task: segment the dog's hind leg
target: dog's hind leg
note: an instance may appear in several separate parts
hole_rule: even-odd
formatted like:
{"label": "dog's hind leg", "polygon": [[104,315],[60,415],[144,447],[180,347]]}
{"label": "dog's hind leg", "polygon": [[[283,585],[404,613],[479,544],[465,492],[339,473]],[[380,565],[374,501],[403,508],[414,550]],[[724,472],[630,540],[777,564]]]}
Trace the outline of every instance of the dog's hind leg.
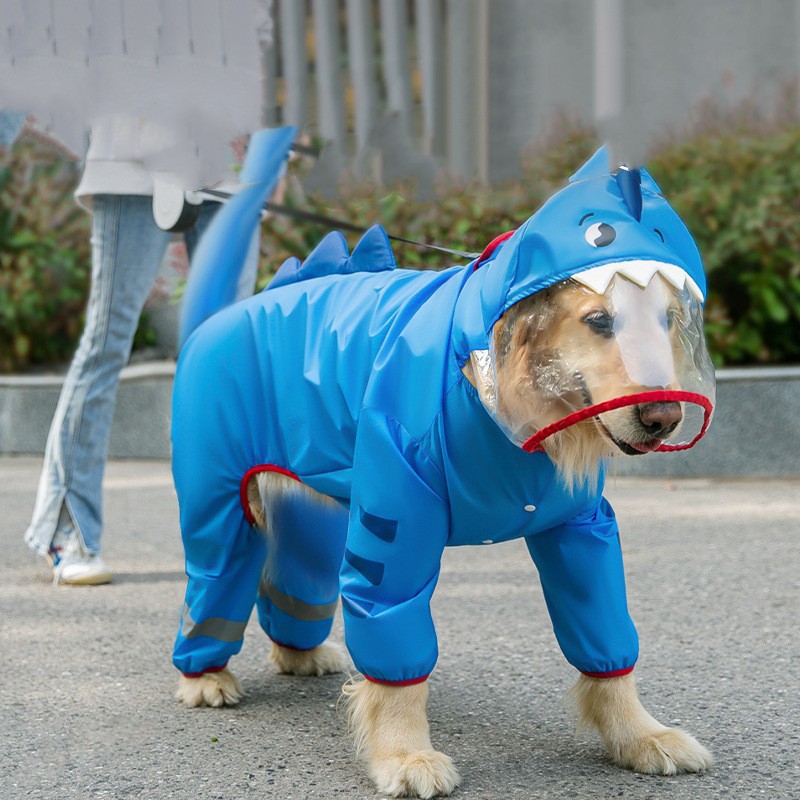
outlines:
{"label": "dog's hind leg", "polygon": [[657,721],[646,711],[639,700],[633,674],[610,678],[593,678],[582,675],[570,693],[577,706],[580,726],[597,728],[611,756],[616,763],[642,773],[668,775],[685,772],[701,772],[712,766],[713,760],[711,754],[689,734],[679,728],[668,728]]}
{"label": "dog's hind leg", "polygon": [[388,686],[364,680],[345,684],[343,690],[347,705],[349,725],[355,740],[357,752],[365,761],[368,772],[381,793],[394,797],[411,796],[425,798],[450,795],[461,780],[449,756],[432,749],[426,713],[428,690],[427,681],[409,686]]}
{"label": "dog's hind leg", "polygon": [[348,663],[344,649],[338,644],[325,641],[330,632],[338,601],[339,587],[339,570],[343,556],[348,512],[337,503],[315,492],[298,481],[272,471],[265,471],[250,480],[248,498],[254,516],[267,538],[267,555],[258,590],[257,606],[260,624],[274,643],[269,657],[280,673],[306,676],[342,672]]}

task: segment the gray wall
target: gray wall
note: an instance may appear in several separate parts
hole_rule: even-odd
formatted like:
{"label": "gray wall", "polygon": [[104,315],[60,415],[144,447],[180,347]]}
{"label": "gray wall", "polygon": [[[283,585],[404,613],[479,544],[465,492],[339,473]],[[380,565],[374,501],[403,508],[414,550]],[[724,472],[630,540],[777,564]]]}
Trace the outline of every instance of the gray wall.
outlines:
{"label": "gray wall", "polygon": [[[322,14],[318,4],[304,6],[296,0],[279,0],[276,7],[283,23],[278,34],[293,38],[276,45],[286,80],[286,107],[275,111],[274,117],[305,124],[307,132],[320,133],[341,127],[341,118],[319,94],[312,64],[319,54],[304,51],[301,18],[326,42],[327,65],[337,64],[334,47],[340,55],[342,85],[351,89],[354,105],[347,113],[345,141],[335,148],[345,155],[340,167],[368,173],[376,152],[381,155],[378,178],[431,170],[418,156],[433,154],[439,167],[453,173],[495,181],[516,177],[521,151],[550,127],[557,113],[570,114],[590,123],[595,120],[597,100],[607,89],[619,92],[625,101],[616,118],[603,121],[602,133],[634,160],[670,132],[681,132],[707,100],[729,108],[747,100],[768,110],[799,72],[797,0],[455,0],[423,0],[370,3],[351,0],[339,6],[348,36],[330,33],[332,14]],[[381,51],[392,55],[392,69],[356,80],[351,68]],[[602,64],[618,56],[613,87],[608,86]],[[409,83],[417,86],[408,110]],[[397,141],[405,135],[410,145],[398,148]],[[402,109],[396,108],[398,96],[406,98]],[[370,14],[366,27],[358,15]],[[383,142],[387,128],[392,141]]]}

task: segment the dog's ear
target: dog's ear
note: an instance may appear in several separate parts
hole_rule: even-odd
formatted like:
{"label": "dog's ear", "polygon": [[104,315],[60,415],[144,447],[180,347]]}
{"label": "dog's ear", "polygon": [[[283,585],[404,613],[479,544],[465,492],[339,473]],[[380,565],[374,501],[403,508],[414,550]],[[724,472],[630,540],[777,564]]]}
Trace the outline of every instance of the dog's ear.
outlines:
{"label": "dog's ear", "polygon": [[506,367],[521,374],[530,368],[531,359],[535,351],[540,327],[537,323],[546,307],[550,290],[545,289],[516,303],[504,313],[495,325],[494,332],[494,342],[498,368]]}

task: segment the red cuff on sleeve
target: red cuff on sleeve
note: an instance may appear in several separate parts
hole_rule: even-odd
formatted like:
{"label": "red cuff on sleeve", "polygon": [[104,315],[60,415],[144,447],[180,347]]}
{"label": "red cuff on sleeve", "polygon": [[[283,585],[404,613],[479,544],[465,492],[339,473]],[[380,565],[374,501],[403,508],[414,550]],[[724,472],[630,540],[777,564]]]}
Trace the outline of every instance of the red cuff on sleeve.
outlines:
{"label": "red cuff on sleeve", "polygon": [[298,652],[307,652],[315,648],[300,648],[289,645],[278,641],[271,637],[270,637],[272,642],[277,645],[283,648]]}
{"label": "red cuff on sleeve", "polygon": [[214,673],[220,672],[226,668],[227,662],[221,666],[211,667],[207,668],[199,672],[195,673],[188,673],[184,672],[182,673],[185,677],[190,678],[198,678],[205,674]]}
{"label": "red cuff on sleeve", "polygon": [[388,686],[401,687],[419,684],[426,681],[429,676],[427,675],[420,677],[406,680],[392,681],[380,679],[365,674],[364,676],[366,680],[374,683]]}
{"label": "red cuff on sleeve", "polygon": [[581,671],[583,675],[592,678],[597,678],[601,679],[619,677],[626,675],[632,672],[635,666],[609,672],[591,672]]}

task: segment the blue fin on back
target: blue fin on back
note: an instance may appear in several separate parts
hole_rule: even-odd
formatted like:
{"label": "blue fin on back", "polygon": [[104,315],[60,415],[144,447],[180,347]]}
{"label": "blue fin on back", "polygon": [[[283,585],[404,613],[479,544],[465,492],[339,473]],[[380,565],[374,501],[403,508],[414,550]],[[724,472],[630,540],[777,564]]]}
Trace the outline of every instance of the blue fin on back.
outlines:
{"label": "blue fin on back", "polygon": [[377,272],[395,269],[397,266],[388,236],[383,228],[379,225],[372,225],[362,237],[355,247],[350,260],[350,272]]}
{"label": "blue fin on back", "polygon": [[360,239],[351,255],[344,237],[340,232],[334,231],[326,235],[302,263],[295,256],[284,261],[266,289],[271,289],[314,278],[337,274],[348,274],[358,272],[377,272],[395,269],[396,264],[387,234],[381,226],[375,224]]}

